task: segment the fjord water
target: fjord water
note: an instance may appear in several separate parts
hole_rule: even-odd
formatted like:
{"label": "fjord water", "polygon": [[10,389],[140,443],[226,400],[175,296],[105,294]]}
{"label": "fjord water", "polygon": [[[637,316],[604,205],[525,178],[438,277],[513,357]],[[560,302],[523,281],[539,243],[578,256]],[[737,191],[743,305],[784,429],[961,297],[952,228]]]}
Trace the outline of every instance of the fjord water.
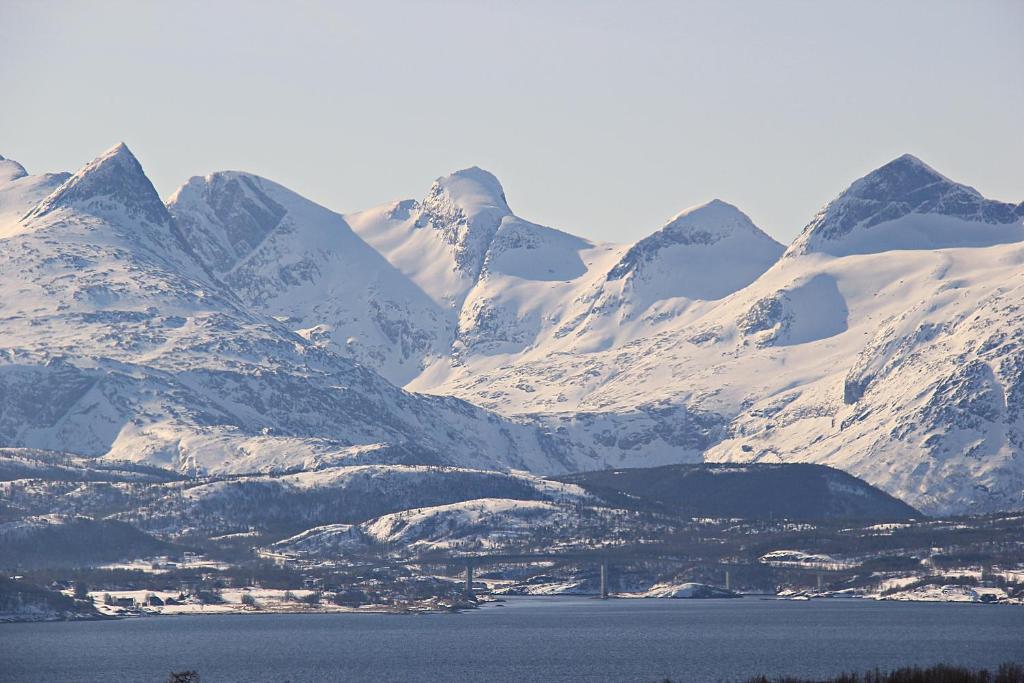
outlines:
{"label": "fjord water", "polygon": [[857,599],[792,602],[752,598],[733,600],[598,600],[587,598],[516,598],[507,603],[457,615],[296,614],[232,616],[160,617],[121,621],[0,625],[0,680],[27,683],[69,681],[163,682],[171,670],[197,669],[205,683],[377,681],[498,682],[547,681],[660,681],[667,677],[688,682],[732,681],[757,674],[819,676],[847,671],[944,662],[990,668],[1004,661],[1024,661],[1024,608],[970,604],[884,603]]}

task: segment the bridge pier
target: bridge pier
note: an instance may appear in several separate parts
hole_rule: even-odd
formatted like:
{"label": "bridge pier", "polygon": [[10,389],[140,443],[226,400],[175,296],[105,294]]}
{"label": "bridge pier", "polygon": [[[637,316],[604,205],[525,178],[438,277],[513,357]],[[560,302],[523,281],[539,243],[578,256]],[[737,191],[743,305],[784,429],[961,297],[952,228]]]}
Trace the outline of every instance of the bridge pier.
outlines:
{"label": "bridge pier", "polygon": [[603,558],[600,567],[600,599],[608,599],[609,596],[608,591],[608,562],[606,558]]}

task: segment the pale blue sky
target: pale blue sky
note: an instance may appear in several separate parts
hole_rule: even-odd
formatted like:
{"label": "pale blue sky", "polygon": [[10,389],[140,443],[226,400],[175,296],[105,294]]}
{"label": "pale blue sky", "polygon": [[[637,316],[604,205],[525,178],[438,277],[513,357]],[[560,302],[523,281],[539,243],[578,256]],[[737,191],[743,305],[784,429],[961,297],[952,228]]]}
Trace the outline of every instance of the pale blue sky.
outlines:
{"label": "pale blue sky", "polygon": [[74,169],[119,140],[127,141],[165,197],[189,176],[229,168],[266,175],[335,210],[352,211],[400,197],[421,197],[435,176],[476,163],[500,177],[512,208],[523,217],[599,240],[632,241],[652,231],[679,209],[717,197],[736,204],[774,237],[788,242],[821,206],[859,175],[906,151],[915,154],[946,174],[998,199],[1024,201],[1024,2],[1016,0],[945,2],[468,2],[61,2],[0,0],[0,154],[19,160],[33,172]]}

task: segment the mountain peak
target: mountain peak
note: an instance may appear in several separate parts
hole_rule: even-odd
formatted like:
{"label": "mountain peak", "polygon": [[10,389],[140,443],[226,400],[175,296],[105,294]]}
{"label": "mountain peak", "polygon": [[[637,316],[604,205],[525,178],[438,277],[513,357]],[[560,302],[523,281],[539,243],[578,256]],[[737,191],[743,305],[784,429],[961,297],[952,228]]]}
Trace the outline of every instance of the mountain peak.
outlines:
{"label": "mountain peak", "polygon": [[169,219],[166,209],[138,161],[124,142],[120,142],[100,155],[80,169],[30,212],[26,215],[26,219],[45,215],[56,209],[73,206],[103,213],[117,212],[120,208],[132,217],[142,217],[153,223],[163,223]]}
{"label": "mountain peak", "polygon": [[883,194],[891,198],[899,197],[935,183],[955,183],[912,154],[903,154],[866,175],[848,190],[864,196],[873,192]]}
{"label": "mountain peak", "polygon": [[[957,246],[977,246],[1018,240],[1017,233],[995,234],[992,229],[980,230],[973,234],[955,234],[947,219],[990,226],[1000,226],[1018,222],[1024,214],[1024,205],[1015,205],[987,199],[972,187],[955,182],[911,154],[903,154],[859,179],[818,213],[789,250],[790,255],[820,250],[835,255],[851,253],[868,253],[890,249],[939,248]],[[912,233],[892,234],[889,229],[866,232],[882,224],[892,224],[910,215],[931,216],[935,234],[930,236],[926,227],[914,225]]]}
{"label": "mountain peak", "polygon": [[510,213],[502,185],[493,174],[477,166],[472,166],[438,178],[431,188],[428,198],[444,197],[458,206],[468,215],[473,215],[482,211],[497,211],[503,213]]}
{"label": "mountain peak", "polygon": [[932,173],[937,176],[942,177],[935,169],[923,161],[918,157],[909,153],[904,153],[881,167],[881,169],[894,166],[901,167],[913,167],[920,168]]}
{"label": "mountain peak", "polygon": [[126,156],[137,162],[137,160],[124,141],[120,141],[100,155],[97,159],[114,158],[112,157]]}
{"label": "mountain peak", "polygon": [[625,255],[607,275],[607,280],[614,281],[641,271],[648,264],[662,257],[671,247],[708,247],[727,240],[734,240],[737,248],[752,248],[764,254],[763,261],[770,263],[780,255],[784,248],[755,225],[748,216],[735,206],[719,199],[713,199],[707,202],[685,209],[676,215],[659,230],[633,245]]}
{"label": "mountain peak", "polygon": [[748,216],[735,206],[720,199],[716,198],[706,202],[684,209],[670,219],[662,229],[663,230],[676,226],[680,228],[699,226],[709,229],[720,229],[726,226],[737,223],[747,223],[753,225]]}
{"label": "mountain peak", "polygon": [[[220,275],[227,273],[256,248],[280,223],[287,210],[267,194],[267,188],[278,188],[275,183],[251,174],[235,171],[218,171],[205,176],[193,176],[168,199],[167,206],[187,242],[205,266]],[[281,192],[291,194],[286,188],[279,188]]]}
{"label": "mountain peak", "polygon": [[28,175],[27,171],[22,165],[15,161],[4,157],[0,154],[0,182],[8,182],[13,181]]}
{"label": "mountain peak", "polygon": [[495,176],[489,172],[475,166],[460,170],[435,180],[427,196],[420,205],[420,212],[415,224],[417,228],[431,227],[439,233],[443,242],[449,245],[452,250],[455,270],[474,282],[481,270],[487,250],[503,220],[512,214],[506,200],[502,186]]}

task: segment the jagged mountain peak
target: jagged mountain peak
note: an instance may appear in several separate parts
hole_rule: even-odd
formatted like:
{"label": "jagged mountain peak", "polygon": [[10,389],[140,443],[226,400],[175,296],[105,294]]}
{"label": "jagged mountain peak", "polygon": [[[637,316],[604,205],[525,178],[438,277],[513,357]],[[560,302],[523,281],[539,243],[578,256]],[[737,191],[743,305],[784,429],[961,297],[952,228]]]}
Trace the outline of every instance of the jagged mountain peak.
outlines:
{"label": "jagged mountain peak", "polygon": [[125,143],[121,142],[106,151],[84,166],[26,215],[26,219],[41,217],[57,209],[71,206],[103,213],[116,212],[120,209],[132,217],[141,217],[155,224],[168,222],[170,218],[162,201],[137,160]]}
{"label": "jagged mountain peak", "polygon": [[133,160],[138,163],[136,158],[124,141],[120,141],[99,155],[95,161],[100,161],[108,159],[120,158],[128,160]]}
{"label": "jagged mountain peak", "polygon": [[706,210],[722,209],[742,213],[735,205],[718,198],[712,198],[711,200],[684,209],[675,215],[672,220]]}
{"label": "jagged mountain peak", "polygon": [[[424,199],[400,201],[344,216],[353,230],[446,311],[456,320],[469,292],[486,276],[489,264],[490,272],[531,273],[546,278],[574,277],[580,273],[578,250],[589,242],[518,219],[510,209],[500,182],[491,172],[473,166],[436,179]],[[518,257],[527,253],[532,263],[520,262]],[[563,255],[573,264],[567,268],[560,260]]]}
{"label": "jagged mountain peak", "polygon": [[974,189],[954,182],[912,154],[903,154],[871,172],[851,185],[844,195],[877,200],[902,201],[912,197],[926,188],[938,184],[956,186],[980,197],[979,193]]}
{"label": "jagged mountain peak", "polygon": [[[474,282],[480,274],[489,247],[503,220],[513,215],[507,203],[502,186],[493,174],[474,166],[460,170],[435,180],[426,197],[419,205],[414,224],[417,229],[429,228],[435,231],[451,251],[452,271],[467,284]],[[452,299],[460,299],[466,288],[465,284],[457,289],[463,290]]]}
{"label": "jagged mountain peak", "polygon": [[895,249],[930,249],[966,246],[981,246],[1018,241],[1024,238],[1020,223],[1024,215],[1024,204],[1016,205],[987,199],[972,187],[953,181],[913,155],[904,154],[861,177],[816,215],[789,249],[789,256],[818,251],[834,255],[873,253]]}

